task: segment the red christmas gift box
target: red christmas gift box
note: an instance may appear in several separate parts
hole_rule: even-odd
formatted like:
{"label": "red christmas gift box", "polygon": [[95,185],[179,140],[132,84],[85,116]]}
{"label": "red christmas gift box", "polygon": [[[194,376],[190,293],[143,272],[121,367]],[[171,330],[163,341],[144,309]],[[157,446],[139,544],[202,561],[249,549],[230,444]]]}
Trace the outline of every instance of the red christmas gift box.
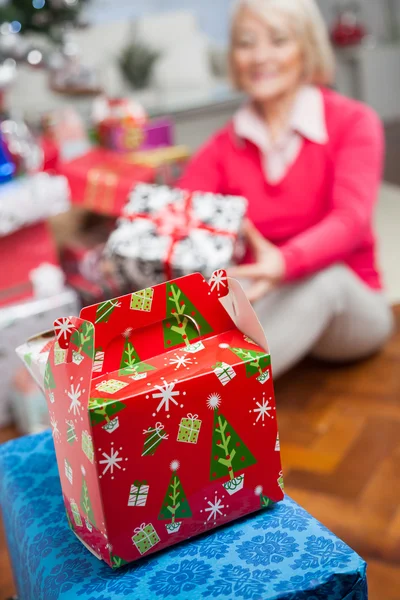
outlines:
{"label": "red christmas gift box", "polygon": [[[44,265],[58,266],[58,258],[53,239],[46,223],[38,223],[19,230],[5,237],[0,237],[0,306],[20,301],[29,298],[35,297],[37,290],[35,290],[35,275],[39,274],[37,269]],[[58,293],[59,289],[54,289],[54,293]]]}
{"label": "red christmas gift box", "polygon": [[131,190],[137,183],[142,182],[152,183],[155,179],[155,172],[153,168],[147,166],[135,164],[129,154],[125,155],[101,148],[97,148],[89,151],[85,155],[68,162],[60,163],[58,173],[66,176],[70,185],[72,202],[83,205],[94,212],[114,216],[120,216],[122,208],[126,202]]}
{"label": "red christmas gift box", "polygon": [[[127,563],[260,509],[284,498],[275,404],[270,362],[265,335],[238,281],[227,279],[225,271],[217,271],[208,283],[199,273],[83,309],[80,317],[61,318],[54,323],[57,340],[50,352],[45,375],[45,386],[65,504],[70,526],[88,548],[112,567]],[[230,381],[222,379],[221,366],[226,365]]]}
{"label": "red christmas gift box", "polygon": [[247,207],[247,200],[241,197],[198,192],[190,193],[184,190],[155,185],[139,184],[133,189],[125,206],[117,227],[108,240],[106,252],[118,272],[132,288],[137,289],[186,275],[195,271],[201,272],[205,277],[210,277],[215,269],[226,268],[240,256],[240,232]]}

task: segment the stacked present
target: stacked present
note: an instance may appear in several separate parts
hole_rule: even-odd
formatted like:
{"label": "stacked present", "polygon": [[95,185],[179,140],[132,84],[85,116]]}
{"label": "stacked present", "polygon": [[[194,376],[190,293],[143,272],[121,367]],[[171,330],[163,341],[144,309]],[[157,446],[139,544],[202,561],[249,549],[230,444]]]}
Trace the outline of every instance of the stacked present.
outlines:
{"label": "stacked present", "polygon": [[100,98],[95,103],[93,113],[93,122],[94,128],[92,138],[96,145],[80,157],[59,165],[59,173],[65,175],[69,181],[73,202],[82,205],[89,210],[106,215],[119,216],[132,188],[138,183],[155,183],[172,185],[180,176],[190,155],[189,149],[185,146],[174,146],[174,124],[168,117],[149,120],[143,108],[138,104],[127,99],[114,99]]}
{"label": "stacked present", "polygon": [[246,201],[243,197],[226,196],[198,192],[192,193],[163,186],[154,186],[141,184],[134,188],[124,209],[117,228],[109,238],[106,251],[119,274],[135,289],[146,287],[196,271],[203,273],[205,277],[210,277],[214,270],[228,267],[239,256],[240,248],[239,236],[247,205]]}
{"label": "stacked present", "polygon": [[65,289],[64,275],[59,264],[56,246],[47,223],[48,218],[68,210],[70,205],[68,184],[65,177],[49,174],[57,166],[58,156],[57,145],[48,139],[39,140],[34,137],[25,123],[9,119],[1,122],[0,127],[0,334],[0,373],[2,377],[2,386],[0,392],[0,426],[12,421],[12,407],[14,407],[14,418],[22,432],[36,431],[45,425],[46,420],[37,386],[18,372],[13,348],[24,341],[27,330],[32,332],[41,326],[45,329],[51,324],[60,309],[77,310],[76,294]]}

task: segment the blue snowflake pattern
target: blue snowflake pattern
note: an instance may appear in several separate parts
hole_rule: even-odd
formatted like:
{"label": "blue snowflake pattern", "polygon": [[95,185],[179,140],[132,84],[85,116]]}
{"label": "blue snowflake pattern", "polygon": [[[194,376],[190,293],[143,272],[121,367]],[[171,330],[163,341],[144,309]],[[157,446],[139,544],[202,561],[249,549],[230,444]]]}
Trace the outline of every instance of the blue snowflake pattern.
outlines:
{"label": "blue snowflake pattern", "polygon": [[293,565],[291,565],[293,569],[316,569],[320,567],[329,568],[341,569],[345,568],[350,561],[353,551],[344,543],[334,538],[327,538],[322,536],[318,537],[314,535],[307,538],[305,545],[306,552],[301,554],[300,558],[296,559]]}
{"label": "blue snowflake pattern", "polygon": [[85,581],[77,592],[78,596],[98,593],[106,591],[110,594],[114,593],[118,598],[124,596],[131,596],[132,593],[143,579],[144,575],[153,570],[157,563],[154,559],[150,561],[142,561],[124,570],[124,575],[122,578],[120,570],[112,571],[109,566],[103,563],[98,571]]}
{"label": "blue snowflake pattern", "polygon": [[[28,528],[36,521],[45,513],[50,510],[50,503],[44,499],[41,503],[33,503],[25,505],[21,508],[16,519],[16,525],[17,529],[24,529]],[[58,518],[59,521],[59,515]]]}
{"label": "blue snowflake pattern", "polygon": [[312,518],[308,513],[296,505],[285,504],[279,503],[274,509],[267,513],[261,518],[256,519],[252,525],[253,529],[260,530],[277,529],[277,528],[301,532],[306,531]]}
{"label": "blue snowflake pattern", "polygon": [[219,532],[214,532],[209,536],[199,541],[198,544],[200,557],[204,557],[210,559],[223,559],[229,552],[233,543],[238,541],[243,535],[243,531],[234,531],[224,530]]}
{"label": "blue snowflake pattern", "polygon": [[44,453],[35,452],[30,455],[30,472],[37,474],[45,474],[51,471],[51,469],[54,463],[54,458],[52,454],[48,453],[44,454]]}
{"label": "blue snowflake pattern", "polygon": [[278,570],[265,569],[261,570],[250,571],[250,569],[239,566],[230,565],[226,565],[221,569],[220,578],[207,587],[206,591],[201,595],[205,597],[211,596],[215,598],[222,596],[223,598],[232,597],[242,598],[246,600],[259,600],[266,593],[268,584],[279,576],[281,572]]}
{"label": "blue snowflake pattern", "polygon": [[249,541],[245,541],[237,547],[237,551],[240,558],[250,565],[257,566],[268,566],[272,563],[280,563],[286,558],[291,558],[298,550],[299,545],[295,542],[295,538],[290,536],[286,533],[277,531],[279,532],[270,532],[264,535],[255,536]]}
{"label": "blue snowflake pattern", "polygon": [[13,453],[5,454],[1,458],[2,467],[1,472],[13,473],[19,471],[20,467],[21,459],[17,454]]}
{"label": "blue snowflake pattern", "polygon": [[288,580],[281,581],[274,585],[274,590],[278,592],[289,592],[291,591],[296,592],[301,589],[306,590],[311,590],[326,581],[326,572],[322,571],[317,571],[315,572],[308,572],[303,575],[299,575],[293,576]]}
{"label": "blue snowflake pattern", "polygon": [[59,522],[60,522],[61,515],[63,514],[63,509],[64,505],[62,502],[61,505],[55,510],[48,512],[44,514],[43,515],[41,519],[41,524],[45,526],[48,526],[53,525]]}
{"label": "blue snowflake pattern", "polygon": [[50,527],[43,532],[36,535],[29,547],[28,568],[33,572],[36,570],[42,560],[50,554],[54,548],[58,548],[68,542],[68,530],[62,529],[58,527]]}
{"label": "blue snowflake pattern", "polygon": [[33,477],[26,475],[21,475],[12,478],[7,487],[7,491],[10,496],[14,498],[26,492],[26,490],[32,489],[35,482],[34,481]]}
{"label": "blue snowflake pattern", "polygon": [[161,570],[156,572],[150,581],[150,588],[157,596],[161,596],[165,598],[171,595],[174,596],[182,592],[189,592],[193,590],[198,586],[203,585],[207,582],[212,575],[212,566],[205,563],[204,561],[195,559],[191,560],[183,560],[181,563],[168,565],[165,570]]}
{"label": "blue snowflake pattern", "polygon": [[58,597],[72,588],[73,584],[83,581],[93,572],[93,566],[90,561],[82,558],[70,559],[52,569],[51,574],[46,577],[43,583],[43,592],[45,589],[45,596],[46,600],[57,600]]}
{"label": "blue snowflake pattern", "polygon": [[32,493],[36,498],[41,498],[44,496],[48,497],[51,496],[61,496],[61,489],[60,480],[58,475],[53,475],[55,476],[50,476],[46,477],[46,485],[41,484],[34,489]]}
{"label": "blue snowflake pattern", "polygon": [[75,536],[71,535],[71,541],[63,546],[56,556],[58,558],[64,557],[66,558],[70,556],[77,556],[81,554],[83,555],[87,554],[87,550],[85,547]]}

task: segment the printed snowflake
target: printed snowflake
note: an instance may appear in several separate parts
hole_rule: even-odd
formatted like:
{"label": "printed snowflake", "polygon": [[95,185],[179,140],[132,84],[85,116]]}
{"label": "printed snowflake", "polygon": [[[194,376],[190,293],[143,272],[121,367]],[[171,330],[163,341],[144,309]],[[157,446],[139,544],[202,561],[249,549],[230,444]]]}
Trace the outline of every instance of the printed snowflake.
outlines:
{"label": "printed snowflake", "polygon": [[60,432],[58,428],[58,422],[53,415],[50,422],[52,429],[52,433],[54,440],[58,440],[57,441],[60,439]]}
{"label": "printed snowflake", "polygon": [[216,288],[219,293],[220,291],[220,287],[224,288],[227,287],[227,279],[226,272],[223,270],[217,270],[219,271],[215,271],[208,282],[212,292],[213,292]]}
{"label": "printed snowflake", "polygon": [[126,469],[122,467],[119,463],[121,463],[128,460],[128,458],[123,458],[120,454],[122,447],[119,448],[119,450],[115,450],[112,442],[109,454],[103,452],[101,448],[99,448],[99,452],[102,452],[102,455],[104,458],[103,460],[99,460],[99,464],[105,465],[100,478],[109,471],[112,476],[111,479],[114,479],[114,468],[125,471]]}
{"label": "printed snowflake", "polygon": [[217,393],[213,393],[208,396],[207,401],[207,407],[212,410],[218,409],[221,403],[221,396]]}
{"label": "printed snowflake", "polygon": [[192,358],[185,355],[181,355],[175,354],[175,358],[170,358],[169,363],[171,365],[175,365],[175,370],[177,370],[181,367],[187,368],[187,370],[191,364],[192,366]]}
{"label": "printed snowflake", "polygon": [[63,337],[65,341],[67,338],[67,334],[72,333],[74,326],[68,318],[62,318],[55,321],[54,326],[58,341],[62,337]]}
{"label": "printed snowflake", "polygon": [[257,407],[249,411],[251,413],[257,413],[257,418],[253,424],[255,425],[261,420],[264,428],[265,424],[265,417],[274,419],[275,417],[269,414],[276,409],[270,405],[270,400],[272,400],[272,396],[268,399],[265,398],[265,393],[263,393],[263,397],[261,402],[256,401],[256,397],[252,399],[256,402]]}
{"label": "printed snowflake", "polygon": [[71,385],[71,389],[67,394],[71,401],[69,409],[69,412],[73,411],[74,415],[78,414],[80,417],[80,411],[81,405],[80,398],[82,394],[82,392],[80,389],[80,384],[77,384],[76,387],[72,384]]}
{"label": "printed snowflake", "polygon": [[165,380],[163,386],[157,386],[159,385],[154,386],[160,393],[153,393],[152,396],[154,398],[161,398],[161,401],[157,407],[157,413],[164,407],[167,412],[170,410],[170,401],[177,406],[178,404],[177,400],[175,400],[175,397],[180,395],[180,391],[174,391],[175,383],[168,384]]}
{"label": "printed snowflake", "polygon": [[215,493],[214,501],[211,501],[206,498],[205,497],[205,501],[207,501],[208,507],[200,511],[200,513],[209,513],[207,520],[203,523],[205,524],[211,520],[213,520],[216,524],[217,517],[222,516],[226,517],[226,513],[224,513],[224,509],[230,506],[223,504],[223,500],[225,497],[223,494],[222,498],[218,498],[217,491]]}

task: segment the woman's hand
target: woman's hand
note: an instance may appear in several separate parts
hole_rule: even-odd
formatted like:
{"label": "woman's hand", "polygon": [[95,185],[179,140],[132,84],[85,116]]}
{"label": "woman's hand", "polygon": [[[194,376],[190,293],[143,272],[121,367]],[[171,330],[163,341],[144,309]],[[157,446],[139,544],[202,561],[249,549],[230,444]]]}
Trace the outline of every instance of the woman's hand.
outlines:
{"label": "woman's hand", "polygon": [[244,233],[251,248],[255,261],[253,264],[240,265],[229,269],[229,275],[238,279],[242,278],[251,280],[252,284],[246,292],[248,299],[253,303],[259,300],[269,292],[283,279],[285,271],[285,264],[283,256],[279,248],[265,239],[254,225],[249,220],[245,220]]}

